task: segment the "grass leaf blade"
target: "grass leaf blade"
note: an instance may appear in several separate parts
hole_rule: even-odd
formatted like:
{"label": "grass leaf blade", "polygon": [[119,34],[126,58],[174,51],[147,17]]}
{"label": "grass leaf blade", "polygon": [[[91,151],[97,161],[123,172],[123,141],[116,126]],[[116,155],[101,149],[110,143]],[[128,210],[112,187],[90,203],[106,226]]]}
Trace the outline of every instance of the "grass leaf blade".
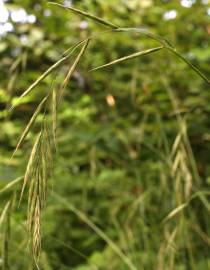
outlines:
{"label": "grass leaf blade", "polygon": [[96,16],[91,14],[77,9],[72,7],[68,7],[54,2],[47,2],[50,4],[58,6],[71,11],[75,13],[86,17],[96,22],[106,26],[110,27],[114,29],[117,29],[118,27],[110,22],[107,21]]}
{"label": "grass leaf blade", "polygon": [[182,55],[174,49],[169,47],[165,47],[169,50],[179,58],[183,61],[190,67],[208,84],[210,84],[210,80],[195,66]]}

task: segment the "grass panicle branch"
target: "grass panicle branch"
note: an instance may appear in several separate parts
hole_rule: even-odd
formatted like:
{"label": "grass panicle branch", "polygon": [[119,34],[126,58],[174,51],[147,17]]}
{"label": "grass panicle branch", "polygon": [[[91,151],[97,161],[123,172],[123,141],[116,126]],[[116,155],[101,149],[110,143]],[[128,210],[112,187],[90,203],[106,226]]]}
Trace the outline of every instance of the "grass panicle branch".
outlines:
{"label": "grass panicle branch", "polygon": [[53,2],[48,2],[49,4],[58,6],[71,11],[77,14],[81,15],[90,19],[94,21],[95,22],[102,24],[109,27],[113,29],[113,31],[122,32],[133,32],[142,34],[157,41],[183,61],[188,64],[188,66],[194,70],[206,83],[210,84],[210,80],[196,67],[182,55],[178,52],[168,40],[164,38],[154,34],[148,31],[147,29],[143,28],[125,28],[119,27],[111,23],[96,16],[78,9],[72,8],[74,7],[69,7]]}

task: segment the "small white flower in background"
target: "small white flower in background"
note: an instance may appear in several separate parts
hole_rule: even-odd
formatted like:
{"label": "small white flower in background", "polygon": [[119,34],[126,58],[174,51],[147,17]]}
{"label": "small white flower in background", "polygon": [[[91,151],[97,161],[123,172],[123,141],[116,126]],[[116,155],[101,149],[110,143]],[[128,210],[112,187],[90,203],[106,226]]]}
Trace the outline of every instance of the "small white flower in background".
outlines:
{"label": "small white flower in background", "polygon": [[51,10],[47,9],[45,10],[44,11],[44,16],[47,17],[51,16]]}
{"label": "small white flower in background", "polygon": [[9,22],[5,23],[4,26],[5,32],[12,32],[14,30],[14,26]]}
{"label": "small white flower in background", "polygon": [[14,30],[14,28],[12,24],[8,22],[7,23],[1,24],[0,25],[0,36],[4,36],[7,32],[10,32]]}
{"label": "small white flower in background", "polygon": [[28,43],[28,39],[27,35],[21,35],[20,38],[21,43],[24,45],[26,45]]}
{"label": "small white flower in background", "polygon": [[32,24],[36,22],[36,16],[32,14],[27,14],[25,10],[23,8],[19,8],[21,9],[13,10],[11,12],[11,18],[13,22],[18,23],[30,23]]}
{"label": "small white flower in background", "polygon": [[32,14],[31,14],[27,16],[27,22],[32,24],[36,22],[36,16]]}
{"label": "small white flower in background", "polygon": [[165,20],[168,20],[175,19],[177,15],[177,11],[175,10],[172,10],[165,12],[163,16],[164,21]]}
{"label": "small white flower in background", "polygon": [[188,8],[192,7],[192,5],[197,1],[195,0],[181,0],[181,5],[184,7]]}
{"label": "small white flower in background", "polygon": [[67,7],[71,7],[72,5],[72,1],[70,0],[64,0],[63,3],[64,6]]}
{"label": "small white flower in background", "polygon": [[27,20],[27,14],[25,10],[21,8],[20,9],[14,10],[11,11],[11,18],[13,22],[18,23],[20,22],[25,23]]}
{"label": "small white flower in background", "polygon": [[83,29],[87,29],[88,25],[88,22],[86,21],[82,21],[80,24],[80,28]]}
{"label": "small white flower in background", "polygon": [[9,13],[5,6],[3,2],[3,0],[0,0],[0,23],[4,23],[7,22],[7,21],[9,17]]}
{"label": "small white flower in background", "polygon": [[0,36],[2,36],[6,33],[5,32],[4,26],[0,24]]}

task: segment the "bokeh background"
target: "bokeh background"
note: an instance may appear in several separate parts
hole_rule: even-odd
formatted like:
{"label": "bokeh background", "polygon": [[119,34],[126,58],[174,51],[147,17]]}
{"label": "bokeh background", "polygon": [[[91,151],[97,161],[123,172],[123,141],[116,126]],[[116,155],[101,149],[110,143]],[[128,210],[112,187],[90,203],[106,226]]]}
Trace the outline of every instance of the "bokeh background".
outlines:
{"label": "bokeh background", "polygon": [[[102,33],[106,28],[71,12],[49,4],[45,1],[22,0],[0,1],[0,180],[1,188],[24,173],[34,140],[42,123],[42,114],[40,114],[24,142],[13,159],[10,159],[23,130],[44,95],[49,91],[54,74],[50,75],[19,104],[12,113],[8,113],[8,109],[32,82],[61,57],[62,53],[72,45],[90,35],[98,33],[98,38],[91,42],[74,75],[66,90],[58,113],[57,150],[53,167],[53,175],[49,182],[48,200],[42,218],[42,251],[40,259],[40,268],[44,270],[72,269],[77,270],[125,270],[129,269],[162,270],[210,270],[210,205],[209,200],[210,174],[210,87],[192,69],[169,52],[164,50],[90,73],[90,69],[129,54],[156,46],[156,42],[140,34],[122,33]],[[122,27],[143,27],[158,35],[165,37],[190,61],[209,77],[210,73],[210,2],[206,0],[102,0],[70,1],[56,1],[67,6],[72,6],[106,19]],[[27,203],[26,195],[19,209],[15,203],[11,215],[11,232],[8,251],[10,270],[34,269],[32,257],[27,245],[27,227],[26,223]],[[22,185],[19,183],[0,195],[0,204],[1,212],[12,194],[16,194],[17,202]],[[75,51],[74,55],[58,69],[56,84],[63,82],[66,72],[79,52]],[[4,225],[0,225],[0,242],[3,251]],[[2,264],[3,253],[1,252],[0,264]],[[132,262],[130,266],[125,261]]]}

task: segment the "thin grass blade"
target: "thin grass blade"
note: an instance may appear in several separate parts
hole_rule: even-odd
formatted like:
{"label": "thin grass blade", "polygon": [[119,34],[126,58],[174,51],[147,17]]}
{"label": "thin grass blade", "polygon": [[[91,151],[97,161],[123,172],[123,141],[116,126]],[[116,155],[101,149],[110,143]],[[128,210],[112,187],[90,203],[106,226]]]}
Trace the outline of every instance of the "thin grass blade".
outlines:
{"label": "thin grass blade", "polygon": [[49,4],[58,6],[67,10],[69,10],[75,13],[86,17],[96,22],[106,26],[110,27],[114,29],[118,28],[117,26],[112,23],[98,17],[89,13],[76,9],[76,8],[64,6],[64,5],[53,2],[48,2]]}
{"label": "thin grass blade", "polygon": [[120,257],[123,262],[127,265],[128,269],[133,270],[137,270],[136,266],[132,263],[132,262],[121,250],[116,244],[116,243],[111,240],[101,229],[97,226],[82,212],[71,204],[66,200],[61,197],[57,194],[54,193],[54,198],[58,201],[63,204],[71,211],[75,214],[83,221],[98,235],[105,241],[116,254],[117,255]]}
{"label": "thin grass blade", "polygon": [[165,47],[174,54],[183,61],[201,77],[207,84],[210,84],[210,79],[209,79],[195,66],[183,56],[178,52],[174,49],[169,47]]}
{"label": "thin grass blade", "polygon": [[5,206],[0,216],[0,228],[5,219],[11,203],[11,201],[8,201]]}
{"label": "thin grass blade", "polygon": [[150,49],[135,53],[118,59],[103,65],[92,69],[89,71],[94,71],[100,69],[113,65],[117,64],[124,61],[139,57],[140,56],[149,54],[160,50],[164,48],[163,46],[158,46],[160,47],[157,47]]}
{"label": "thin grass blade", "polygon": [[173,45],[165,38],[161,36],[155,34],[151,32],[145,28],[141,27],[142,28],[119,28],[114,30],[114,31],[119,32],[129,32],[138,33],[146,36],[147,37],[148,37],[160,43],[164,46],[165,46],[173,48]]}

